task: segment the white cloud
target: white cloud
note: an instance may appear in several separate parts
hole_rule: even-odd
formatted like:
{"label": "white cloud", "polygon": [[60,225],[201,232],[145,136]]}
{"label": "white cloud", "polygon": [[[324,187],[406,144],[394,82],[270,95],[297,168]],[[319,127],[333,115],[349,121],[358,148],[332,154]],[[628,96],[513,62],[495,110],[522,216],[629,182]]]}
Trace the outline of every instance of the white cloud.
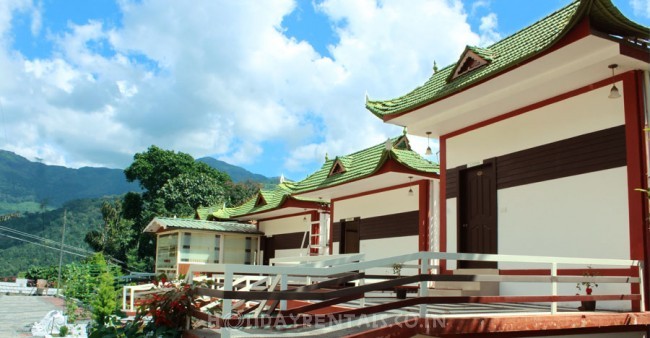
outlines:
{"label": "white cloud", "polygon": [[[306,41],[299,42],[285,35],[281,20],[295,9],[294,1],[206,1],[190,6],[178,1],[124,1],[119,2],[123,15],[121,25],[110,29],[101,21],[71,22],[65,32],[50,32],[55,48],[50,58],[29,59],[4,44],[0,48],[0,69],[6,70],[0,80],[0,101],[3,105],[5,137],[0,139],[0,148],[12,150],[31,158],[43,158],[44,162],[76,166],[92,164],[123,167],[130,163],[133,154],[155,144],[163,148],[186,152],[198,157],[211,154],[235,164],[245,164],[263,160],[265,156],[284,156],[284,168],[276,168],[276,174],[298,172],[322,163],[326,152],[332,157],[361,149],[402,133],[400,128],[382,123],[364,108],[364,92],[376,99],[397,97],[424,83],[431,73],[434,59],[440,67],[455,62],[465,45],[476,45],[495,35],[496,17],[486,18],[479,35],[471,31],[462,3],[457,0],[370,1],[325,0],[316,7],[331,20],[340,42],[329,47],[331,58],[321,56]],[[0,40],[10,36],[12,13],[31,11],[33,32],[39,32],[48,12],[26,1],[0,2]],[[272,150],[262,145],[269,142],[285,145],[283,149]],[[423,153],[422,139],[414,142]]]}
{"label": "white cloud", "polygon": [[480,46],[488,46],[502,39],[497,30],[498,24],[498,19],[496,13],[490,13],[482,17],[481,18],[481,23],[479,27],[479,30],[481,34],[480,41]]}
{"label": "white cloud", "polygon": [[630,0],[630,4],[634,11],[634,14],[640,16],[648,18],[650,18],[650,0]]}

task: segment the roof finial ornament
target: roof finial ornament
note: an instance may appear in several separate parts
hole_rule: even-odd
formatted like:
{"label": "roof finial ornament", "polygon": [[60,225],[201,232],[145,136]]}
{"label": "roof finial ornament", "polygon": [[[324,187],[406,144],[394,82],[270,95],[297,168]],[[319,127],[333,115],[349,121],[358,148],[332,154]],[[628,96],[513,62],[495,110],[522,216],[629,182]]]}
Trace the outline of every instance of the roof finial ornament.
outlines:
{"label": "roof finial ornament", "polygon": [[434,74],[438,72],[438,69],[436,61],[434,59],[434,63],[433,68]]}
{"label": "roof finial ornament", "polygon": [[367,91],[366,89],[365,96],[365,102],[368,103],[369,101],[369,96]]}
{"label": "roof finial ornament", "polygon": [[392,142],[390,138],[388,138],[385,142],[385,148],[388,152],[389,151],[391,150],[393,146]]}
{"label": "roof finial ornament", "polygon": [[403,129],[403,135],[406,136],[408,131],[407,130],[407,126],[404,126]]}
{"label": "roof finial ornament", "polygon": [[325,156],[325,161],[327,162],[329,159],[328,153],[326,151]]}
{"label": "roof finial ornament", "polygon": [[285,182],[285,178],[283,174],[282,173],[279,179],[279,183],[281,184]]}

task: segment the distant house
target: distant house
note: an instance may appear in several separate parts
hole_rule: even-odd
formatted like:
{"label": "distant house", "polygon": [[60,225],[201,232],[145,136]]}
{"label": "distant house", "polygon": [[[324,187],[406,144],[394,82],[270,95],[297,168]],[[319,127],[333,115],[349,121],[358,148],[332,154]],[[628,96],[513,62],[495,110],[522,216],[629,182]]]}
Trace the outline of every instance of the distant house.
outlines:
{"label": "distant house", "polygon": [[[648,124],[650,94],[649,29],[630,21],[608,0],[585,0],[575,2],[491,46],[483,48],[469,46],[458,56],[458,61],[432,74],[428,81],[405,95],[389,100],[368,100],[365,107],[384,122],[408,127],[410,133],[423,136],[430,134],[440,140],[440,172],[438,245],[443,252],[485,253],[650,260],[650,240],[647,197],[634,189],[647,188],[648,148],[644,126]],[[533,267],[515,263],[461,262],[461,266],[443,262],[443,273],[460,268],[497,268],[500,274],[536,273]],[[502,282],[500,295],[536,294],[535,286],[515,287]],[[607,285],[603,293],[630,293],[630,287]],[[608,303],[603,306],[630,310],[629,302]],[[587,267],[561,270],[560,274],[578,274]],[[574,294],[574,286],[564,284],[563,294]],[[647,268],[643,290],[649,294]],[[638,284],[633,284],[631,292],[639,292]]]}
{"label": "distant house", "polygon": [[310,246],[311,234],[318,234],[321,227],[328,225],[329,219],[328,215],[329,203],[323,200],[296,197],[291,194],[293,183],[289,182],[282,182],[273,190],[262,190],[240,206],[229,208],[223,208],[212,213],[208,207],[197,210],[197,215],[203,219],[220,220],[255,221],[260,232],[264,233],[261,243],[262,257],[257,263],[268,265],[271,258],[282,257],[298,256],[304,254],[321,254],[324,247],[318,247],[319,239],[314,237],[314,243]]}
{"label": "distant house", "polygon": [[239,264],[254,264],[259,254],[259,245],[262,234],[255,225],[230,222],[221,222],[173,218],[155,217],[143,231],[156,234],[156,250],[155,273],[164,273],[170,276],[187,273],[190,264],[226,263]]}
{"label": "distant house", "polygon": [[265,236],[263,240],[264,262],[275,257],[353,253],[365,253],[368,257],[376,258],[420,251],[436,250],[429,238],[437,236],[430,225],[438,221],[433,206],[438,197],[438,166],[422,157],[412,150],[405,134],[377,145],[348,155],[327,159],[321,168],[303,180],[295,183],[285,182],[273,191],[263,191],[241,206],[223,209],[212,213],[208,218],[244,221],[255,220]]}

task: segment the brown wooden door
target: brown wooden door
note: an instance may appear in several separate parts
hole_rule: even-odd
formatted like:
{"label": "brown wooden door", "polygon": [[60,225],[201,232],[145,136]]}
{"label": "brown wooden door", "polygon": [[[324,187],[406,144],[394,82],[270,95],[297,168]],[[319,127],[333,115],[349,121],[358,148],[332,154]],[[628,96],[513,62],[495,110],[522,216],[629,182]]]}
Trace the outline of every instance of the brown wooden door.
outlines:
{"label": "brown wooden door", "polygon": [[341,241],[339,249],[339,253],[343,254],[346,253],[360,253],[360,227],[361,221],[358,217],[351,220],[349,219],[343,219],[340,221],[341,227]]}
{"label": "brown wooden door", "polygon": [[270,259],[275,258],[275,252],[274,237],[263,237],[262,244],[263,255],[262,262],[263,265],[269,265],[269,263]]}
{"label": "brown wooden door", "polygon": [[[493,165],[491,163],[462,170],[460,177],[458,245],[458,252],[467,253],[484,253],[497,254],[497,205],[496,180]],[[464,261],[459,263],[459,268],[497,268],[497,262],[486,262]]]}

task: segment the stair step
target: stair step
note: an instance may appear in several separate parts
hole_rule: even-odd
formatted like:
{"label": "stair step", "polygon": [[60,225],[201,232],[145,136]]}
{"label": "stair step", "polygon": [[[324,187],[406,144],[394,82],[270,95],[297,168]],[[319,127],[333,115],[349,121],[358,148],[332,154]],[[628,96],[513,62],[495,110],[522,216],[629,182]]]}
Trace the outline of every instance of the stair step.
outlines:
{"label": "stair step", "polygon": [[453,274],[458,275],[499,275],[499,270],[497,269],[455,269],[457,270],[453,270]]}
{"label": "stair step", "polygon": [[436,288],[445,289],[458,289],[468,291],[470,290],[475,291],[481,290],[481,282],[471,281],[454,282],[448,281],[438,281],[434,283]]}
{"label": "stair step", "polygon": [[463,291],[459,289],[443,289],[437,288],[435,289],[429,289],[428,292],[428,296],[434,297],[439,296],[461,296],[463,295]]}

